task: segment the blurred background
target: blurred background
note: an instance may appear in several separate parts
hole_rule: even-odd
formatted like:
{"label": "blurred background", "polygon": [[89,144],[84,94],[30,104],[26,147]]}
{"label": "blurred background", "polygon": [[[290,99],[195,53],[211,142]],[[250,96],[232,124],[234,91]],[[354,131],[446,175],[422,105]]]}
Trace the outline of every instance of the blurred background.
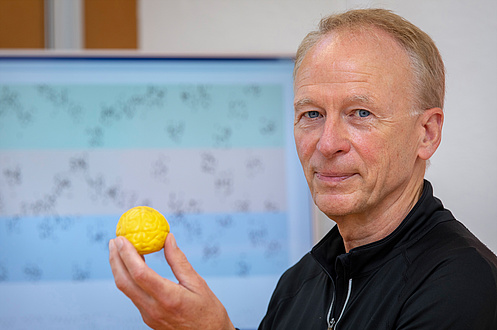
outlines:
{"label": "blurred background", "polygon": [[[443,140],[428,169],[427,178],[433,183],[435,193],[453,213],[493,251],[497,252],[497,176],[497,106],[495,100],[497,88],[497,2],[493,0],[417,0],[362,1],[357,0],[121,0],[0,0],[0,55],[82,56],[109,55],[177,57],[282,57],[291,58],[303,37],[314,28],[321,18],[331,13],[352,8],[379,7],[390,9],[411,21],[430,35],[438,45],[447,67],[447,88]],[[314,209],[309,221],[311,243],[317,242],[334,223]],[[0,286],[0,296],[5,288]],[[8,251],[0,251],[0,257]]]}

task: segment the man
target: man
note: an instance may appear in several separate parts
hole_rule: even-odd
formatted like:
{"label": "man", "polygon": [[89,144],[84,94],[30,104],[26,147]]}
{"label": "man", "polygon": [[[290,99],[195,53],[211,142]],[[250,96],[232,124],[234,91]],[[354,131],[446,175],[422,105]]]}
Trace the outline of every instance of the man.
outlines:
{"label": "man", "polygon": [[[295,110],[295,138],[297,149],[309,187],[316,205],[338,224],[312,250],[281,277],[259,329],[497,329],[497,258],[443,207],[440,201],[433,197],[431,184],[424,180],[426,164],[440,144],[443,119],[444,79],[443,63],[433,41],[415,26],[389,11],[378,9],[352,11],[323,19],[319,31],[311,32],[299,46],[294,74]],[[233,329],[225,309],[187,262],[171,235],[165,243],[165,256],[179,282],[175,284],[162,278],[149,269],[127,241],[121,238],[110,241],[110,260],[117,286],[132,299],[150,326],[161,329]]]}

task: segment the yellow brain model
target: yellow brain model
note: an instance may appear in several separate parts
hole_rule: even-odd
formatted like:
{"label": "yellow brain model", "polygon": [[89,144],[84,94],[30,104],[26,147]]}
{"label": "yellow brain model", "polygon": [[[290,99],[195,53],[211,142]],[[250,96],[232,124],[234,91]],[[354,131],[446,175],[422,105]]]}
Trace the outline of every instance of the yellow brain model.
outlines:
{"label": "yellow brain model", "polygon": [[129,210],[122,215],[117,225],[116,231],[116,235],[125,237],[134,245],[138,252],[138,253],[142,255],[159,251],[163,248],[166,237],[170,230],[169,224],[163,215],[153,208],[145,206],[138,206]]}

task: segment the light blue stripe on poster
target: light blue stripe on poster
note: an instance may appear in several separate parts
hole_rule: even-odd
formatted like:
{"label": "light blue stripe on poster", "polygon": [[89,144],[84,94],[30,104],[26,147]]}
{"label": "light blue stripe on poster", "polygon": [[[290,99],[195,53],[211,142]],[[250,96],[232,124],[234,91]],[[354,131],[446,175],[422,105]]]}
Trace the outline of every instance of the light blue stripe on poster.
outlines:
{"label": "light blue stripe on poster", "polygon": [[[70,217],[53,216],[39,217],[0,217],[0,281],[6,282],[77,281],[112,279],[108,259],[108,241],[115,236],[115,229],[119,215],[111,216],[100,216]],[[185,253],[196,270],[203,276],[239,276],[280,275],[289,265],[286,213],[237,213],[227,214],[166,215],[179,246]],[[164,259],[163,251],[146,256],[147,263],[162,276],[171,278],[172,274]]]}
{"label": "light blue stripe on poster", "polygon": [[283,147],[285,142],[284,87],[278,84],[124,84],[108,84],[70,85],[44,84],[0,85],[0,149],[143,148],[229,148],[258,147]]}

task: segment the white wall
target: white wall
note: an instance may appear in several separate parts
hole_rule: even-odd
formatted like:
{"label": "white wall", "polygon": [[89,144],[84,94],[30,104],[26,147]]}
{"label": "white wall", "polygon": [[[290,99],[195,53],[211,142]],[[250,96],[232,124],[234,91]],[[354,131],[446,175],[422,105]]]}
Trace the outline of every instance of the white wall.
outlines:
{"label": "white wall", "polygon": [[[313,29],[321,17],[335,11],[358,7],[378,6],[391,9],[413,22],[433,37],[440,49],[447,68],[447,84],[446,115],[443,141],[426,176],[434,184],[435,194],[440,197],[448,208],[495,252],[497,252],[497,204],[497,166],[497,1],[493,0],[416,0],[384,1],[306,0],[142,0],[139,4],[139,31],[140,49],[145,52],[178,55],[290,55],[294,53],[300,41],[309,30]],[[316,239],[322,236],[332,222],[318,215]]]}
{"label": "white wall", "polygon": [[323,14],[330,12],[340,4],[340,8],[345,8],[344,1],[299,0],[141,0],[139,8],[139,38],[140,48],[146,51],[201,55],[210,54],[242,54],[246,55],[275,54],[293,55],[298,44],[308,31],[313,28]]}

